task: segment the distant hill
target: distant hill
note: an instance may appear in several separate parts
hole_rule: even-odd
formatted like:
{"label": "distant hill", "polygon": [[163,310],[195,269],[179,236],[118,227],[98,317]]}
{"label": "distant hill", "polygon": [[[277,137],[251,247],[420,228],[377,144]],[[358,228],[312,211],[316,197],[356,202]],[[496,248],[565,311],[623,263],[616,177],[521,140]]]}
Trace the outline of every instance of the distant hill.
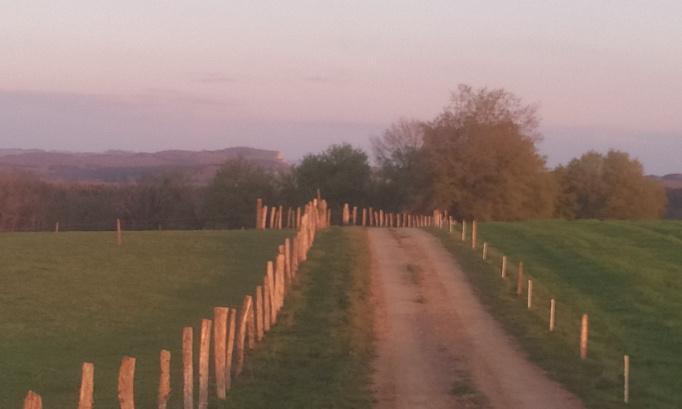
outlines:
{"label": "distant hill", "polygon": [[0,149],[0,171],[9,169],[29,172],[44,180],[53,182],[74,181],[90,183],[132,183],[142,176],[170,169],[178,169],[187,173],[194,184],[205,184],[211,179],[221,164],[228,160],[241,157],[254,162],[270,170],[284,170],[289,166],[278,151],[274,151],[243,147],[236,147],[213,151],[192,151],[170,150],[153,153],[140,153],[124,151],[109,151],[101,153],[81,153],[35,150]]}
{"label": "distant hill", "polygon": [[665,188],[668,189],[682,189],[682,174],[670,174],[663,176],[650,176]]}

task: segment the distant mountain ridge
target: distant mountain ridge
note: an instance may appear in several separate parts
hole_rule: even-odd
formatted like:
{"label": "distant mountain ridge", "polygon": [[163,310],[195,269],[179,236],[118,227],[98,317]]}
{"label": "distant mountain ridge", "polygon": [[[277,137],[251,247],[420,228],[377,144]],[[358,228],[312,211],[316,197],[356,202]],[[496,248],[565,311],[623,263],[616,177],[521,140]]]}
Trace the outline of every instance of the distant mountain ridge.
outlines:
{"label": "distant mountain ridge", "polygon": [[269,170],[280,171],[285,169],[289,166],[278,151],[241,147],[234,147],[220,150],[206,151],[169,150],[152,153],[146,153],[112,150],[100,153],[82,153],[36,150],[0,149],[0,170],[16,170],[31,173],[43,180],[55,182],[73,181],[91,183],[132,183],[142,176],[173,169],[181,170],[187,174],[192,182],[198,184],[205,184],[211,179],[221,164],[229,160],[241,157],[247,160],[252,161]]}
{"label": "distant mountain ridge", "polygon": [[682,174],[669,174],[664,176],[650,176],[655,180],[664,187],[668,189],[682,189]]}

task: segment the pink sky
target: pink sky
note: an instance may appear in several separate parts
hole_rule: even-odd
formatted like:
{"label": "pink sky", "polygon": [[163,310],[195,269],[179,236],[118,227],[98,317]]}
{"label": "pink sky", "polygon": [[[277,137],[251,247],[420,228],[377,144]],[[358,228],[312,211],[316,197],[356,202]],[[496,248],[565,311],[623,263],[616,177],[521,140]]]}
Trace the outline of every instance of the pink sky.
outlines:
{"label": "pink sky", "polygon": [[682,58],[682,3],[677,1],[641,2],[574,1],[570,2],[517,1],[506,4],[496,1],[341,1],[330,4],[312,1],[270,1],[242,2],[207,0],[200,2],[122,0],[103,5],[99,2],[64,0],[0,2],[0,133],[0,148],[33,148],[82,151],[190,149],[195,150],[247,146],[279,150],[292,162],[308,152],[319,152],[332,143],[350,142],[369,151],[369,135],[376,135],[400,117],[430,120],[440,112],[460,82],[477,87],[505,88],[529,103],[538,103],[544,141],[539,147],[552,167],[590,150],[621,149],[640,159],[649,174],[682,173]]}

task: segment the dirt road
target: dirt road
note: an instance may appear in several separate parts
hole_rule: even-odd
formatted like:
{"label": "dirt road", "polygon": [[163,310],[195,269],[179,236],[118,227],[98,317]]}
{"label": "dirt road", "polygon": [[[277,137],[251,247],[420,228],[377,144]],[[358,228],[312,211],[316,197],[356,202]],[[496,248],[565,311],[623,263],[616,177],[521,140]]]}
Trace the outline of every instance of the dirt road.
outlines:
{"label": "dirt road", "polygon": [[373,259],[373,289],[376,309],[377,357],[375,365],[374,389],[377,409],[410,408],[579,409],[583,407],[580,401],[544,375],[543,371],[528,362],[521,351],[484,309],[474,294],[464,274],[453,258],[440,244],[436,238],[419,229],[368,229]]}

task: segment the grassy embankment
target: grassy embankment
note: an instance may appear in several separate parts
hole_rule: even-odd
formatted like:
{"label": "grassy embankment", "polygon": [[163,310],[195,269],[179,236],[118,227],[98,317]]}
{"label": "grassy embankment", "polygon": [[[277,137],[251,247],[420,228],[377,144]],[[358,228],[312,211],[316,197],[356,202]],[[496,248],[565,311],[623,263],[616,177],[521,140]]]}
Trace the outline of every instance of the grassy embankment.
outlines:
{"label": "grassy embankment", "polygon": [[218,406],[228,408],[343,408],[354,409],[371,408],[372,398],[369,384],[371,375],[370,362],[372,355],[372,319],[370,299],[370,260],[365,229],[333,227],[319,233],[306,261],[299,271],[299,275],[280,318],[287,325],[278,325],[246,362],[244,375],[236,380],[227,401]]}
{"label": "grassy embankment", "polygon": [[95,366],[95,408],[119,408],[116,395],[118,371],[122,356],[136,357],[135,392],[138,407],[155,407],[158,384],[159,351],[168,348],[173,354],[171,359],[172,389],[170,407],[182,407],[181,343],[183,326],[193,326],[198,341],[201,318],[212,318],[214,306],[240,307],[245,294],[250,294],[262,281],[267,260],[274,260],[278,246],[295,233],[290,230],[262,231],[124,232],[122,247],[116,246],[116,232],[24,233],[0,234],[0,407],[19,409],[29,388],[41,394],[45,408],[77,407],[82,362],[93,362]]}
{"label": "grassy embankment", "polygon": [[[556,378],[581,397],[589,408],[682,408],[682,392],[679,388],[682,368],[682,223],[667,221],[642,222],[556,221],[535,221],[519,223],[478,223],[478,250],[471,250],[470,233],[466,243],[461,242],[461,234],[433,230],[461,263],[480,296],[509,332],[517,336],[532,358]],[[534,308],[529,312],[526,306],[526,294],[516,295],[517,264],[524,261],[524,275],[534,281]],[[579,357],[580,320],[583,313],[589,314],[589,339],[588,358],[583,362]],[[629,405],[623,404],[623,357],[626,353],[631,357],[631,392]],[[556,330],[551,334],[548,330],[550,298],[557,298]],[[508,278],[503,281],[500,276],[502,254],[509,256]],[[481,250],[484,241],[491,243],[487,261],[482,261]]]}

